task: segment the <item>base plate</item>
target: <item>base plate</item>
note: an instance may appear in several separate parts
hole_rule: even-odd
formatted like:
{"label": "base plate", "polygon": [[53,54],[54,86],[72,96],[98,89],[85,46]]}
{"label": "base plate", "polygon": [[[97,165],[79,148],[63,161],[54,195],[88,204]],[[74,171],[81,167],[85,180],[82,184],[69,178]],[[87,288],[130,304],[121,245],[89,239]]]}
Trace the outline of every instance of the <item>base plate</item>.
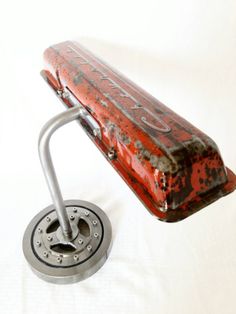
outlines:
{"label": "base plate", "polygon": [[60,284],[74,283],[85,279],[95,273],[105,262],[108,256],[111,245],[112,231],[110,221],[104,212],[97,206],[88,202],[79,200],[69,200],[64,202],[72,229],[72,236],[71,240],[66,240],[63,236],[57,217],[54,205],[47,207],[32,219],[25,232],[23,240],[23,249],[25,257],[34,272],[41,278],[49,282]]}

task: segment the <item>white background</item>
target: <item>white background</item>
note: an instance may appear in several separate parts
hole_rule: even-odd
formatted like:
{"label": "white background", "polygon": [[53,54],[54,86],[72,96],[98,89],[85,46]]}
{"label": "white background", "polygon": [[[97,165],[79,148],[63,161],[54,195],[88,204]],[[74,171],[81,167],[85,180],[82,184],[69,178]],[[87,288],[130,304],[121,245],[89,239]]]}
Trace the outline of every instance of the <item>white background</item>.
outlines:
{"label": "white background", "polygon": [[236,204],[236,193],[222,199],[187,219],[175,224],[168,224],[155,220],[147,211],[101,155],[77,124],[73,123],[58,132],[52,142],[52,152],[65,199],[83,199],[97,204],[108,214],[113,226],[113,246],[109,260],[98,273],[85,281],[74,285],[60,286],[45,283],[32,274],[23,257],[21,243],[24,230],[32,217],[51,202],[37,156],[37,142],[40,129],[47,120],[64,109],[39,75],[39,71],[43,68],[42,53],[49,45],[69,39],[77,39],[108,62],[209,135],[217,142],[227,166],[236,171],[235,125],[236,111],[236,1],[221,0],[89,1],[31,1],[1,1],[0,8],[0,217],[0,308],[1,314],[18,313],[82,313],[104,314],[108,313],[217,314],[236,314]]}

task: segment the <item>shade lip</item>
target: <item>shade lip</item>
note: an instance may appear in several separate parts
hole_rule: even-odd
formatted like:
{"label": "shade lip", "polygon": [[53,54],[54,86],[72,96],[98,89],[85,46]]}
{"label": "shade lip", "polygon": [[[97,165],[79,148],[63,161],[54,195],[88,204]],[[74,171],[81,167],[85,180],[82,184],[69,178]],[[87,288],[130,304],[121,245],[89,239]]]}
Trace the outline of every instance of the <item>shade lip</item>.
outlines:
{"label": "shade lip", "polygon": [[216,201],[222,197],[227,195],[231,193],[235,190],[236,190],[236,176],[233,172],[233,171],[226,167],[227,173],[227,181],[202,195],[195,198],[194,198],[178,207],[177,209],[173,210],[168,210],[166,219],[163,221],[171,223],[181,221],[187,218],[200,210]]}

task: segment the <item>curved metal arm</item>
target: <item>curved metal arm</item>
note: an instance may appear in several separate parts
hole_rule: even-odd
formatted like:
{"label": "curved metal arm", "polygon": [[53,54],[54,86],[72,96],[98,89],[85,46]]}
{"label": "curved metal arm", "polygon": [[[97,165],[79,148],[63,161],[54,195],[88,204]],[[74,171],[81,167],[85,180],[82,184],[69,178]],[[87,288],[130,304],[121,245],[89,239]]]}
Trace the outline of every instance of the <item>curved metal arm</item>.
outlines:
{"label": "curved metal arm", "polygon": [[49,145],[51,137],[56,130],[62,126],[80,117],[83,113],[83,109],[80,107],[74,107],[56,116],[47,122],[42,129],[39,138],[38,147],[39,155],[44,174],[47,182],[56,211],[61,228],[63,233],[66,238],[70,238],[72,231],[61,192],[51,157]]}

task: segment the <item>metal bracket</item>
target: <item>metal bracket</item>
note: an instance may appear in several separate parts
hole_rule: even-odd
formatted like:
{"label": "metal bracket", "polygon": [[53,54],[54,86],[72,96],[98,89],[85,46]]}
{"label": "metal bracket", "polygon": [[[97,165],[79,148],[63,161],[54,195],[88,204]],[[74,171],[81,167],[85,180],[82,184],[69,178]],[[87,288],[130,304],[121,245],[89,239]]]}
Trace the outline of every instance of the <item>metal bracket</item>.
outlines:
{"label": "metal bracket", "polygon": [[59,96],[63,103],[64,103],[64,98],[69,103],[71,107],[77,107],[81,108],[81,112],[78,118],[78,122],[79,121],[81,126],[87,131],[94,136],[98,137],[101,141],[102,138],[101,129],[99,124],[82,105],[69,89],[66,87],[62,89],[64,90],[57,90],[57,95]]}

